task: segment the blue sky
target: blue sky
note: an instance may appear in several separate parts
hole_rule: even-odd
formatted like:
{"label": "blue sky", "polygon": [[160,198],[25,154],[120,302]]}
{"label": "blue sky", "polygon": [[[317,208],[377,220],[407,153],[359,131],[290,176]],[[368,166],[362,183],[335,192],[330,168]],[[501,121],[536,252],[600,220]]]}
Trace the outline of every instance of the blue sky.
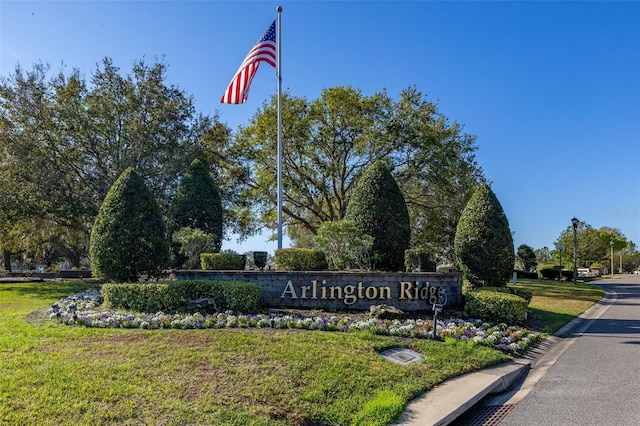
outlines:
{"label": "blue sky", "polygon": [[[112,58],[123,74],[130,73],[132,62],[144,58],[149,64],[159,57],[169,64],[168,81],[194,97],[197,110],[206,114],[217,113],[233,129],[246,124],[264,101],[276,92],[275,69],[263,64],[253,82],[248,102],[243,105],[222,105],[218,101],[247,52],[276,17],[276,6],[282,5],[282,64],[283,90],[314,100],[323,89],[348,84],[368,95],[385,89],[396,98],[402,89],[414,85],[448,117],[464,126],[464,132],[477,136],[477,159],[506,213],[517,244],[550,248],[574,216],[597,228],[607,225],[619,229],[640,247],[640,2],[559,2],[307,1],[256,2],[240,1],[0,1],[0,75],[13,73],[16,63],[29,70],[38,60],[51,65],[52,70],[79,68],[88,80],[103,56]],[[245,242],[225,241],[222,249],[273,251],[277,245],[264,235]]]}

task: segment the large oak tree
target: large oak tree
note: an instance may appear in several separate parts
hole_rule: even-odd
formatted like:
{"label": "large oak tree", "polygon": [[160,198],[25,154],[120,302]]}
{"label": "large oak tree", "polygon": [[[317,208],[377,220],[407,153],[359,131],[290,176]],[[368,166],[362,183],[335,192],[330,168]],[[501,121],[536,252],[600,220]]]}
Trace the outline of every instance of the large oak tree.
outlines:
{"label": "large oak tree", "polygon": [[[367,97],[357,89],[350,87],[336,87],[323,90],[319,98],[312,100],[285,94],[282,101],[283,119],[283,182],[284,196],[283,211],[289,236],[300,245],[307,244],[323,222],[342,220],[355,184],[363,171],[380,159],[389,163],[404,196],[411,216],[413,245],[428,248],[442,256],[450,256],[458,219],[471,194],[470,190],[485,179],[475,161],[475,138],[463,132],[459,124],[449,120],[415,88],[406,88],[395,101],[384,90]],[[239,160],[229,165],[238,185],[236,212],[240,232],[254,232],[256,223],[276,228],[277,144],[277,100],[275,96],[255,114],[248,125],[239,128],[228,156]]]}

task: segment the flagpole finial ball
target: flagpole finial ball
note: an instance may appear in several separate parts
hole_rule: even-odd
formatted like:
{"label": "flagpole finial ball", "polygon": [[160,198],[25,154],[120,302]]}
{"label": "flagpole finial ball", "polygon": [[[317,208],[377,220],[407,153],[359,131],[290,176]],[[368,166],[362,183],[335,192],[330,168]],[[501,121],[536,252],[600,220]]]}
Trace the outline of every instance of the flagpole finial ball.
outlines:
{"label": "flagpole finial ball", "polygon": [[277,6],[277,12],[282,12],[282,6]]}

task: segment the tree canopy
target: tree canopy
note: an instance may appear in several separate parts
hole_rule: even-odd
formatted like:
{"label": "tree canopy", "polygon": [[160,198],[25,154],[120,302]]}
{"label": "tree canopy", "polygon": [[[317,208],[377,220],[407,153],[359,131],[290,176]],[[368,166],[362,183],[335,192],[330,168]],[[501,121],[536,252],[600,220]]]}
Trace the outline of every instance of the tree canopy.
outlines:
{"label": "tree canopy", "polygon": [[173,197],[169,210],[169,228],[170,234],[182,227],[188,227],[201,230],[214,236],[213,250],[217,252],[221,248],[223,227],[222,218],[222,205],[218,188],[204,163],[197,159],[191,163],[183,176]]}
{"label": "tree canopy", "polygon": [[[167,64],[159,62],[149,65],[142,60],[135,63],[130,74],[125,75],[106,57],[93,73],[88,83],[78,69],[49,76],[49,67],[38,63],[28,72],[17,66],[14,73],[0,81],[0,187],[4,196],[0,202],[4,254],[35,249],[53,238],[77,241],[76,251],[86,250],[90,228],[109,187],[127,167],[135,167],[166,213],[180,176],[194,158],[201,158],[217,182],[223,207],[224,234],[237,233],[241,239],[276,225],[276,192],[277,174],[276,135],[277,101],[275,96],[261,106],[246,126],[241,126],[235,134],[217,118],[195,114],[191,97],[166,81]],[[410,217],[412,246],[427,248],[441,257],[451,257],[456,225],[473,187],[485,179],[475,161],[475,137],[463,133],[461,124],[451,122],[415,88],[409,86],[395,101],[384,90],[368,96],[349,86],[325,89],[315,101],[287,94],[283,96],[284,219],[288,235],[299,245],[311,244],[321,223],[343,219],[356,182],[366,168],[379,160],[387,161],[405,198]],[[38,235],[34,230],[34,221],[51,232]],[[34,240],[25,247],[25,234]]]}
{"label": "tree canopy", "polygon": [[[627,239],[619,229],[604,226],[599,229],[594,229],[590,224],[580,221],[576,230],[577,254],[577,262],[579,267],[588,267],[593,263],[600,263],[609,264],[610,258],[611,242],[613,242],[613,248],[616,253],[623,252],[631,255],[635,250],[635,244]],[[573,262],[573,249],[574,233],[573,226],[569,225],[560,235],[556,242],[564,244],[563,258],[568,262]],[[558,258],[559,254],[558,249],[551,252],[554,256],[554,260]]]}
{"label": "tree canopy", "polygon": [[[18,65],[10,75],[0,77],[0,244],[5,268],[10,266],[10,257],[15,254],[47,264],[62,256],[77,267],[88,252],[90,229],[109,188],[128,167],[135,167],[166,215],[181,176],[193,159],[200,158],[218,186],[223,213],[223,238],[235,232],[242,239],[268,228],[276,229],[277,136],[277,100],[274,96],[259,108],[247,124],[239,127],[235,133],[215,115],[196,114],[192,98],[177,86],[167,83],[167,63],[137,61],[126,74],[105,57],[87,79],[80,70],[51,72],[50,66],[38,62],[29,71]],[[368,96],[350,85],[324,89],[318,98],[311,100],[286,93],[283,97],[284,220],[288,234],[297,246],[313,246],[313,237],[323,222],[343,220],[356,183],[366,168],[382,159],[388,164],[407,204],[411,227],[411,247],[426,249],[437,257],[452,260],[456,226],[474,187],[486,181],[475,159],[475,136],[464,133],[462,125],[449,119],[415,87],[407,87],[395,98],[383,90]],[[592,232],[581,228],[579,257],[583,263],[605,259],[612,240],[616,251],[636,259],[635,246],[612,228]],[[572,246],[572,230],[570,226],[559,239],[566,242],[565,254]]]}
{"label": "tree canopy", "polygon": [[[200,156],[212,161],[217,159],[215,151],[207,152],[220,139],[228,138],[231,132],[214,117],[196,115],[191,98],[175,86],[166,83],[167,64],[159,62],[149,65],[141,60],[133,65],[131,74],[123,75],[109,58],[105,58],[93,73],[88,84],[80,70],[75,69],[68,73],[61,71],[51,76],[48,65],[37,64],[29,71],[17,65],[13,74],[0,80],[0,187],[3,195],[0,201],[0,233],[6,263],[6,254],[40,249],[46,241],[56,240],[77,241],[76,249],[86,251],[90,227],[109,188],[128,167],[135,167],[145,181],[165,212],[179,177],[193,159]],[[34,222],[49,232],[35,232]]]}
{"label": "tree canopy", "polygon": [[[283,213],[289,236],[300,245],[305,245],[323,222],[343,219],[356,182],[366,168],[381,159],[388,163],[405,198],[411,219],[412,245],[425,247],[442,256],[451,255],[457,222],[474,186],[483,181],[482,171],[475,162],[475,138],[462,132],[462,126],[451,122],[416,89],[411,87],[402,91],[398,100],[393,100],[384,90],[365,97],[358,89],[349,86],[324,89],[318,99],[310,100],[288,94],[283,94],[283,182],[284,194]],[[265,224],[272,229],[276,228],[277,150],[277,100],[274,96],[269,102],[265,102],[247,126],[240,127],[225,157],[236,159],[228,173],[238,183],[233,206],[238,231],[249,234]]]}
{"label": "tree canopy", "polygon": [[[192,236],[197,240],[206,240],[206,244],[200,243],[199,246],[213,252],[219,252],[222,244],[223,230],[223,219],[222,204],[219,191],[206,166],[202,161],[195,159],[182,177],[172,200],[168,214],[168,233],[170,238],[174,241],[176,231],[181,235],[177,238],[183,242],[172,241],[172,266],[179,267],[186,261],[188,256],[180,253],[185,250],[185,245],[194,245],[187,236]],[[190,265],[194,265],[194,259],[199,256],[191,255]]]}

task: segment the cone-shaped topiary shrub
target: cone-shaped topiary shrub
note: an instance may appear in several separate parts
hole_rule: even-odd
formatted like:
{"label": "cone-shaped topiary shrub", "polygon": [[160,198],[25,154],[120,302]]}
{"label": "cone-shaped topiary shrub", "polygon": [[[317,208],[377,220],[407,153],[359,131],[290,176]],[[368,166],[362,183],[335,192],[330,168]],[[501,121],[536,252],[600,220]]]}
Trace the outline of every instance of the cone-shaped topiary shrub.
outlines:
{"label": "cone-shaped topiary shrub", "polygon": [[454,244],[456,259],[465,276],[473,287],[483,287],[487,286],[504,287],[511,276],[512,276],[515,258],[513,240],[508,221],[502,207],[487,183],[480,185],[475,191],[461,215],[457,227]]}
{"label": "cone-shaped topiary shrub", "polygon": [[[181,180],[172,201],[169,211],[169,233],[170,237],[182,228],[198,229],[211,236],[212,240],[210,246],[204,251],[211,252],[219,252],[222,244],[223,222],[223,216],[221,199],[218,188],[209,173],[204,163],[196,159],[189,166]],[[177,242],[172,244],[173,264],[178,267],[185,263],[186,257],[180,253],[180,246]]]}
{"label": "cone-shaped topiary shrub", "polygon": [[143,275],[158,276],[168,261],[169,247],[164,223],[158,204],[140,176],[132,168],[128,168],[113,184],[106,196],[93,226],[90,242],[90,254],[94,275],[104,277],[117,282],[135,282]]}
{"label": "cone-shaped topiary shrub", "polygon": [[409,216],[404,198],[388,167],[379,161],[373,164],[365,170],[355,187],[346,210],[345,219],[353,221],[357,229],[363,234],[369,235],[374,238],[371,250],[371,260],[375,267],[380,270],[397,271],[404,270],[404,252],[409,247],[411,234]]}

